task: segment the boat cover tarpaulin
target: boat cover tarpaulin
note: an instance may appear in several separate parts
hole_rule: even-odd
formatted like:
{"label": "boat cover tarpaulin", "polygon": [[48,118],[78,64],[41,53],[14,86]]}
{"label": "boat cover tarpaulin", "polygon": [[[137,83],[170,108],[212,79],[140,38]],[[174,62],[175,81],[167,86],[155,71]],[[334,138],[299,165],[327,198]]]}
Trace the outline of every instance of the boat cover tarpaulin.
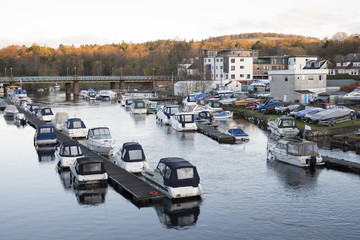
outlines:
{"label": "boat cover tarpaulin", "polygon": [[123,144],[121,151],[121,157],[124,162],[138,162],[145,161],[145,155],[142,147],[139,143],[135,142],[127,142]]}
{"label": "boat cover tarpaulin", "polygon": [[[159,164],[163,163],[171,170],[169,176],[164,176],[164,184],[167,186],[176,187],[180,187],[191,186],[196,187],[199,185],[200,179],[195,166],[194,167],[191,163],[181,158],[172,157],[174,158],[164,158],[160,159]],[[191,170],[192,174],[187,177],[179,176],[179,174],[177,174],[182,172],[182,170],[187,171]]]}
{"label": "boat cover tarpaulin", "polygon": [[79,157],[76,161],[76,170],[79,175],[86,175],[97,174],[101,174],[105,173],[105,169],[104,164],[102,160],[98,158],[84,157],[80,158]]}
{"label": "boat cover tarpaulin", "polygon": [[37,140],[47,140],[52,139],[50,140],[56,139],[55,129],[53,125],[48,124],[44,124],[42,125],[38,125],[37,128]]}
{"label": "boat cover tarpaulin", "polygon": [[70,118],[72,119],[68,119],[68,121],[69,125],[67,125],[69,129],[80,128],[86,128],[85,124],[83,122],[80,118]]}
{"label": "boat cover tarpaulin", "polygon": [[249,135],[245,133],[242,129],[238,128],[236,129],[229,129],[228,132],[234,136],[247,136]]}

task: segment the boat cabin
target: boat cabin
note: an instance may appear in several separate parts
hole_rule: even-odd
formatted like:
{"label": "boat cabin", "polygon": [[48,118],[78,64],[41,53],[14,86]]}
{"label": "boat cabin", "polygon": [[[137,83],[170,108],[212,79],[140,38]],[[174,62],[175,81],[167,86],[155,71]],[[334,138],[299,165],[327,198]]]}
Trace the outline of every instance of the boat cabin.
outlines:
{"label": "boat cabin", "polygon": [[58,149],[59,149],[59,155],[63,157],[78,157],[83,155],[80,145],[77,141],[66,141],[62,143]]}
{"label": "boat cabin", "polygon": [[317,143],[296,138],[285,138],[282,140],[280,140],[276,146],[277,149],[282,149],[287,152],[287,154],[298,156],[319,156]]}
{"label": "boat cabin", "polygon": [[276,118],[275,122],[278,127],[281,128],[292,128],[296,127],[296,120],[294,118],[286,116],[281,116],[277,118]]}
{"label": "boat cabin", "polygon": [[169,119],[170,117],[170,116],[174,115],[174,114],[179,112],[179,106],[177,105],[166,105],[168,106],[164,106],[163,112]]}
{"label": "boat cabin", "polygon": [[70,167],[71,175],[73,175],[73,179],[74,179],[76,184],[81,185],[86,184],[90,184],[107,183],[108,176],[105,170],[105,168],[103,160],[99,158],[89,157],[85,157],[77,158],[74,163]]}
{"label": "boat cabin", "polygon": [[92,128],[88,130],[87,140],[88,139],[90,138],[95,139],[108,139],[112,138],[111,135],[110,131],[108,127],[100,127],[96,128]]}
{"label": "boat cabin", "polygon": [[173,158],[161,158],[155,170],[155,172],[159,173],[163,178],[163,183],[165,186],[169,186],[174,188],[179,187],[185,187],[187,186],[198,187],[200,180],[196,167],[187,161],[181,158],[171,157]]}
{"label": "boat cabin", "polygon": [[52,145],[57,143],[57,140],[54,126],[49,124],[40,124],[42,125],[37,125],[37,129],[35,133],[34,140],[34,144],[37,145]]}
{"label": "boat cabin", "polygon": [[145,109],[146,107],[146,105],[144,101],[142,100],[133,100],[133,108],[136,109]]}
{"label": "boat cabin", "polygon": [[125,162],[139,162],[146,161],[146,158],[142,147],[139,143],[135,142],[127,142],[125,143],[124,143],[121,149],[121,159]]}
{"label": "boat cabin", "polygon": [[83,121],[79,118],[71,118],[67,120],[66,125],[67,129],[73,129],[86,128],[86,127]]}
{"label": "boat cabin", "polygon": [[215,108],[222,108],[222,103],[218,101],[209,101],[210,105],[209,103],[210,107]]}

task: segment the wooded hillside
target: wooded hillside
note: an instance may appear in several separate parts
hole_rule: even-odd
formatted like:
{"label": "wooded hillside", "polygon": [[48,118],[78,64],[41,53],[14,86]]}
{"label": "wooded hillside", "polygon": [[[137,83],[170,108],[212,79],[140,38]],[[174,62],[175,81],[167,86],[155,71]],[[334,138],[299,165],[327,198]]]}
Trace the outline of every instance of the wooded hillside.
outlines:
{"label": "wooded hillside", "polygon": [[121,42],[117,44],[97,45],[85,45],[78,47],[61,45],[56,49],[35,44],[30,47],[13,45],[0,49],[0,76],[9,75],[11,67],[13,76],[62,75],[74,75],[76,70],[76,75],[166,75],[177,74],[177,65],[187,59],[199,57],[200,49],[229,49],[233,48],[258,49],[260,56],[279,55],[315,55],[322,59],[327,59],[333,63],[349,53],[360,53],[360,39],[358,35],[348,36],[344,33],[335,34],[333,38],[320,40],[315,38],[292,35],[288,35],[272,33],[246,33],[242,34],[214,37],[200,41],[160,40],[138,44]]}

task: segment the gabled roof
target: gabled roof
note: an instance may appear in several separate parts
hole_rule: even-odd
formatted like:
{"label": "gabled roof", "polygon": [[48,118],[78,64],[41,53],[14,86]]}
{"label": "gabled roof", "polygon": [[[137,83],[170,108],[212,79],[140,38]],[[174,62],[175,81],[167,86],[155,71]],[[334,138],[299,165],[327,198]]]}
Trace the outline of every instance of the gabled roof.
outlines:
{"label": "gabled roof", "polygon": [[325,67],[326,69],[326,66],[327,60],[311,60],[306,62],[306,66],[302,69],[323,69]]}

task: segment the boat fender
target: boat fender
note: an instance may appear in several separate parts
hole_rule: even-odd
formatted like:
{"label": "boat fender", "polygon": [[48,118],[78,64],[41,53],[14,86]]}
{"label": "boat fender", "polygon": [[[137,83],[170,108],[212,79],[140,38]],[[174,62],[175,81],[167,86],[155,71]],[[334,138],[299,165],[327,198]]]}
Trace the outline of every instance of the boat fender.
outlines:
{"label": "boat fender", "polygon": [[156,191],[152,191],[148,193],[151,195],[157,195],[159,193]]}

